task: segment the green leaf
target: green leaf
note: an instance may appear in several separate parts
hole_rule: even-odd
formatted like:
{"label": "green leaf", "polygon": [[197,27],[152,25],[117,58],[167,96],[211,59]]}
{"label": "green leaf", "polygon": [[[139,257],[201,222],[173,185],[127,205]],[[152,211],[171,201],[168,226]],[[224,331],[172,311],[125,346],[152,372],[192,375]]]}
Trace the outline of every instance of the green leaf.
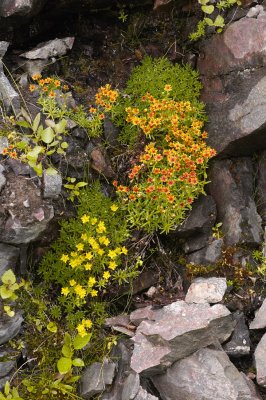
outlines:
{"label": "green leaf", "polygon": [[41,138],[43,142],[47,144],[52,143],[52,142],[54,139],[55,135],[53,129],[51,127],[47,127],[49,128],[44,129],[41,135]]}
{"label": "green leaf", "polygon": [[10,392],[10,383],[8,380],[5,384],[4,389],[4,394],[7,396]]}
{"label": "green leaf", "polygon": [[42,175],[42,171],[43,171],[42,167],[42,163],[36,164],[35,162],[35,165],[30,165],[30,162],[27,163],[31,166],[32,166],[32,167],[37,174],[37,175],[41,177]]}
{"label": "green leaf", "polygon": [[79,182],[74,186],[77,188],[79,188],[84,187],[88,185],[88,183],[84,182]]}
{"label": "green leaf", "polygon": [[214,10],[214,6],[212,5],[203,5],[202,7],[202,11],[207,14],[212,14]]}
{"label": "green leaf", "polygon": [[84,365],[85,365],[83,360],[80,358],[75,358],[72,362],[73,365],[77,367],[84,367]]}
{"label": "green leaf", "polygon": [[35,118],[33,122],[32,129],[34,133],[36,133],[38,129],[40,123],[41,115],[42,114],[38,113]]}
{"label": "green leaf", "polygon": [[50,127],[54,129],[56,125],[54,121],[50,119],[47,119],[46,118],[45,123],[47,127]]}
{"label": "green leaf", "polygon": [[217,27],[221,27],[221,28],[225,26],[224,19],[221,15],[218,15],[213,24]]}
{"label": "green leaf", "polygon": [[64,336],[64,343],[69,346],[71,347],[72,346],[72,342],[70,334],[67,332],[66,332]]}
{"label": "green leaf", "polygon": [[53,322],[49,322],[47,326],[47,330],[53,333],[56,333],[58,329],[56,324]]}
{"label": "green leaf", "polygon": [[198,0],[199,4],[204,5],[205,5],[210,1],[208,0]]}
{"label": "green leaf", "polygon": [[73,354],[73,352],[70,346],[66,344],[64,344],[62,348],[62,354],[67,358],[72,358]]}
{"label": "green leaf", "polygon": [[7,285],[16,283],[16,277],[12,270],[10,269],[8,270],[2,275],[1,279],[4,284],[8,284]]}
{"label": "green leaf", "polygon": [[2,299],[4,299],[11,298],[13,294],[14,293],[5,286],[3,284],[0,288],[0,295]]}
{"label": "green leaf", "polygon": [[9,317],[12,318],[15,314],[15,312],[9,307],[11,306],[6,305],[5,307],[4,305],[4,310]]}
{"label": "green leaf", "polygon": [[205,17],[207,18],[204,18],[204,20],[208,26],[214,26],[214,25],[213,21],[209,18]]}
{"label": "green leaf", "polygon": [[59,154],[65,154],[65,151],[63,149],[59,148],[57,150],[58,155]]}
{"label": "green leaf", "polygon": [[72,365],[72,361],[71,358],[70,358],[63,357],[59,359],[57,363],[57,367],[60,374],[64,374],[68,373],[71,369]]}
{"label": "green leaf", "polygon": [[67,122],[67,120],[63,119],[57,124],[56,123],[55,129],[54,127],[56,133],[59,134],[60,134],[64,133],[66,128]]}
{"label": "green leaf", "polygon": [[57,175],[58,173],[58,171],[54,168],[50,167],[46,169],[45,172],[49,175]]}
{"label": "green leaf", "polygon": [[21,109],[21,113],[25,120],[31,124],[32,122],[31,118],[28,112],[22,107]]}
{"label": "green leaf", "polygon": [[17,125],[24,128],[31,128],[31,124],[29,122],[25,121],[17,121],[16,124]]}
{"label": "green leaf", "polygon": [[67,142],[62,142],[61,144],[61,148],[65,149],[69,147],[67,146],[69,146]]}
{"label": "green leaf", "polygon": [[79,335],[80,334],[76,335],[73,342],[74,348],[75,350],[79,350],[85,347],[89,342],[91,338],[91,334],[88,334],[82,337],[83,336]]}
{"label": "green leaf", "polygon": [[42,151],[43,153],[43,147],[41,146],[35,146],[31,151],[27,153],[27,159],[31,161],[33,161],[37,160],[38,156]]}

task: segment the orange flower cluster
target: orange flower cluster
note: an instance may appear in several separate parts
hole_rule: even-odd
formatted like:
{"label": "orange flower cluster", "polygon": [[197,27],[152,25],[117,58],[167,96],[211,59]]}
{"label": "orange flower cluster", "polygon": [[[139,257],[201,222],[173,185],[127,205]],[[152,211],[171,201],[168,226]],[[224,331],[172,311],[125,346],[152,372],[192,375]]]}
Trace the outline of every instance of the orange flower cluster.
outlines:
{"label": "orange flower cluster", "polygon": [[[127,108],[127,122],[139,127],[146,136],[153,139],[145,148],[139,158],[139,162],[132,168],[128,175],[130,182],[128,186],[117,185],[117,191],[128,208],[132,223],[139,227],[143,227],[150,231],[157,229],[167,232],[183,220],[185,211],[190,208],[193,201],[203,190],[206,180],[206,171],[208,160],[216,154],[215,150],[206,145],[205,139],[208,133],[202,132],[203,122],[194,118],[195,110],[189,102],[177,102],[168,97],[161,100],[156,99],[148,93],[142,99],[147,105],[143,112],[136,108]],[[166,85],[167,92],[171,92],[171,87]]]}
{"label": "orange flower cluster", "polygon": [[104,108],[104,111],[109,111],[112,109],[112,105],[116,102],[118,95],[119,95],[117,90],[115,90],[111,89],[111,85],[110,84],[106,84],[105,86],[99,88],[99,89],[95,97],[95,104]]}
{"label": "orange flower cluster", "polygon": [[9,156],[10,158],[17,159],[18,157],[17,151],[13,149],[15,148],[13,147],[15,146],[11,145],[8,147],[3,149],[2,151],[2,155],[5,156]]}
{"label": "orange flower cluster", "polygon": [[37,83],[35,84],[31,84],[29,85],[29,89],[32,93],[36,90],[38,90],[42,93],[47,93],[50,98],[54,98],[56,95],[55,90],[59,89],[59,88],[65,91],[69,90],[69,89],[68,85],[61,85],[61,81],[50,77],[44,78],[39,74],[35,74],[32,76],[32,80]]}

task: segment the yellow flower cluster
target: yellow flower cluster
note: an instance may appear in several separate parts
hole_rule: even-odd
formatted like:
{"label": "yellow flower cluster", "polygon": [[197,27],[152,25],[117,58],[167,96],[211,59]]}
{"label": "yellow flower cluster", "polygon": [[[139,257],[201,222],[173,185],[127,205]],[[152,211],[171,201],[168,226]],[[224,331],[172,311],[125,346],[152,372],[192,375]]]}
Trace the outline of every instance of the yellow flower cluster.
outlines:
{"label": "yellow flower cluster", "polygon": [[87,329],[90,329],[92,326],[92,321],[89,319],[83,319],[81,323],[77,326],[77,330],[80,336],[83,337],[87,335],[88,333]]}
{"label": "yellow flower cluster", "polygon": [[[121,255],[127,255],[128,249],[124,246],[113,246],[109,237],[107,228],[105,222],[88,214],[84,214],[81,218],[84,230],[80,237],[80,239],[75,245],[76,250],[66,254],[62,254],[60,259],[64,264],[75,272],[78,270],[82,271],[82,284],[72,279],[69,282],[69,286],[66,286],[61,289],[61,294],[66,297],[70,296],[77,300],[77,304],[85,303],[87,296],[94,297],[98,295],[99,289],[106,286],[112,277],[112,273],[121,264]],[[109,208],[114,212],[117,212],[118,206],[114,204]]]}

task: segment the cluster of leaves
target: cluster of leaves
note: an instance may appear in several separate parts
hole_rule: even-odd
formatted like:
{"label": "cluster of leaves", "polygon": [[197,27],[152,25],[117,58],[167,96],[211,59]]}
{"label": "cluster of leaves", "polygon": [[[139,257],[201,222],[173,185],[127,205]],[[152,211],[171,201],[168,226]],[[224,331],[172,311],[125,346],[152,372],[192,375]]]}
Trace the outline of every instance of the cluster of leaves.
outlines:
{"label": "cluster of leaves", "polygon": [[[205,35],[206,26],[217,28],[218,33],[222,32],[225,25],[224,17],[220,13],[220,12],[232,7],[235,5],[241,6],[241,0],[218,0],[214,6],[210,0],[198,0],[202,10],[205,15],[203,19],[199,22],[197,27],[197,31],[190,34],[190,40],[194,41],[200,38]],[[213,18],[210,18],[213,14],[217,15]]]}
{"label": "cluster of leaves", "polygon": [[196,119],[197,109],[188,102],[178,102],[170,98],[171,85],[166,85],[164,89],[164,98],[160,101],[148,93],[142,99],[145,109],[127,107],[127,122],[140,128],[143,133],[152,141],[147,145],[139,158],[139,162],[134,165],[129,174],[129,185],[125,186],[115,183],[119,195],[127,211],[132,226],[151,232],[158,229],[167,233],[181,223],[187,211],[196,197],[203,192],[206,181],[206,170],[209,159],[215,155],[215,151],[206,145],[205,140],[208,134],[202,130],[203,122]]}

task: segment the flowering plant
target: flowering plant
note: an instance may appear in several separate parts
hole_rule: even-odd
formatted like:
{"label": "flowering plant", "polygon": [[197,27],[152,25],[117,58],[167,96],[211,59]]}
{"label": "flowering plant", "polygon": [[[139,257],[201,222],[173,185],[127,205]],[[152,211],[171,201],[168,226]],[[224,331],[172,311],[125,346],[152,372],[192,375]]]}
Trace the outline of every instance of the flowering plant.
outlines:
{"label": "flowering plant", "polygon": [[150,232],[158,229],[162,232],[168,232],[182,222],[186,212],[190,208],[193,201],[199,194],[203,193],[206,182],[206,171],[208,160],[215,155],[215,150],[207,146],[204,140],[207,136],[206,131],[202,132],[203,122],[195,118],[195,111],[190,102],[178,102],[170,98],[171,85],[164,85],[165,98],[160,101],[148,93],[142,97],[145,107],[142,112],[137,108],[127,108],[127,122],[136,126],[152,141],[146,146],[138,161],[133,167],[128,175],[129,181],[128,186],[119,185],[115,180],[114,184],[121,199],[128,212],[129,218],[132,225]]}

